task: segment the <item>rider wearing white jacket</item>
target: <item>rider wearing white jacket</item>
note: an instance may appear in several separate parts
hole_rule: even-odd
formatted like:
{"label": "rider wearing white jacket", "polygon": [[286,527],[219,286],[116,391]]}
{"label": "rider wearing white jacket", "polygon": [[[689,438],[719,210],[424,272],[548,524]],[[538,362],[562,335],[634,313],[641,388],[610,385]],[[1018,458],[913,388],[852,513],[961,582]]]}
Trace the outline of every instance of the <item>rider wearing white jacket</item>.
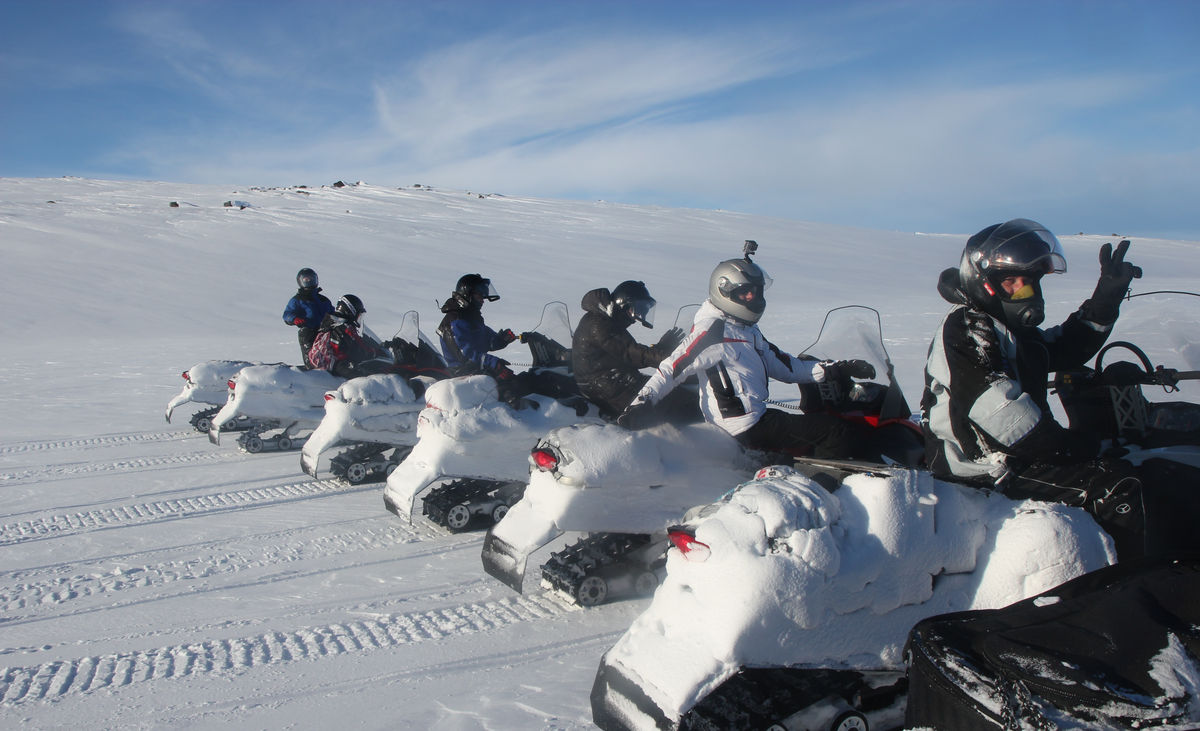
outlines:
{"label": "rider wearing white jacket", "polygon": [[817,457],[848,457],[853,449],[851,425],[833,415],[789,413],[767,407],[769,379],[805,385],[848,375],[867,378],[875,374],[867,362],[834,362],[792,357],[765,339],[757,324],[766,306],[763,293],[771,281],[764,271],[748,257],[721,262],[710,276],[709,297],[697,313],[691,333],[664,359],[617,422],[634,429],[656,423],[652,408],[677,385],[696,374],[700,382],[700,405],[705,421],[717,425],[749,447],[775,451],[811,449]]}

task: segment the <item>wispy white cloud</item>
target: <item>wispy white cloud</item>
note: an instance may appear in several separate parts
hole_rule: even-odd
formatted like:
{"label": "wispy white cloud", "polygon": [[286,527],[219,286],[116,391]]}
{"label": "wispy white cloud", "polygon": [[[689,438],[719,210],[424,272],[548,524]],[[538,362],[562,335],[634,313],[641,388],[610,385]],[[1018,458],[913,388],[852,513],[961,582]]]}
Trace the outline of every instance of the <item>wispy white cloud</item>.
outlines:
{"label": "wispy white cloud", "polygon": [[513,39],[490,36],[436,51],[396,77],[375,82],[376,103],[382,128],[421,162],[444,160],[547,137],[589,133],[627,119],[663,113],[709,94],[822,64],[845,56],[845,52],[817,49],[803,56],[797,55],[797,39],[780,35],[752,39],[731,35],[686,36],[623,34],[600,36],[563,31]]}
{"label": "wispy white cloud", "polygon": [[[1108,120],[1140,107],[1148,91],[1175,82],[1167,72],[1060,71],[1036,58],[1022,73],[985,54],[951,54],[955,64],[915,66],[903,73],[868,63],[891,63],[900,44],[878,16],[907,6],[852,5],[853,22],[794,23],[775,27],[747,23],[701,33],[564,26],[541,32],[498,31],[428,48],[397,41],[393,54],[330,57],[314,54],[314,42],[272,32],[253,44],[189,26],[173,5],[125,15],[122,26],[181,84],[209,103],[231,112],[186,131],[142,129],[128,145],[110,151],[107,160],[139,164],[166,179],[284,184],[354,178],[385,184],[429,183],[470,189],[554,196],[581,195],[733,209],[879,227],[945,227],[945,221],[1024,215],[1041,209],[1078,217],[1090,198],[1115,199],[1135,180],[1146,189],[1144,208],[1168,207],[1197,191],[1193,171],[1200,153],[1196,144],[1170,147],[1142,129],[1129,139]],[[1149,107],[1138,112],[1141,124],[1161,124],[1164,139],[1187,138],[1187,106],[1155,119]],[[315,47],[347,50],[344,43],[320,42]]]}

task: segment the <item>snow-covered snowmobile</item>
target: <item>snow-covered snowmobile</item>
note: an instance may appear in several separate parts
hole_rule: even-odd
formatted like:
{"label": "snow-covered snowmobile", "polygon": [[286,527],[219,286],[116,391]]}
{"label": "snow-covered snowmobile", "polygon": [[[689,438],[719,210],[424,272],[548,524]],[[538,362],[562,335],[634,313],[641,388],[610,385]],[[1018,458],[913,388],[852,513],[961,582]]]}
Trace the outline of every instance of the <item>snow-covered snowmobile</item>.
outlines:
{"label": "snow-covered snowmobile", "polygon": [[1112,542],[1083,510],[1030,501],[1020,502],[932,478],[927,472],[901,467],[824,465],[811,461],[799,464],[808,474],[787,466],[762,468],[756,477],[672,530],[665,578],[647,609],[603,658],[592,692],[593,721],[603,729],[703,729],[756,728],[857,730],[897,727],[903,722],[904,646],[909,629],[920,619],[949,611],[1003,606],[1115,561]]}
{"label": "snow-covered snowmobile", "polygon": [[[192,415],[189,423],[200,433],[207,434],[211,427],[212,418],[228,400],[228,383],[233,376],[243,368],[261,363],[236,360],[213,360],[200,362],[181,373],[185,384],[181,392],[170,401],[165,412],[166,421],[170,424],[173,412],[177,407],[190,402],[210,405],[210,408],[201,409]],[[253,420],[244,418],[228,424],[226,430],[245,430],[253,427]]]}
{"label": "snow-covered snowmobile", "polygon": [[[239,418],[248,417],[258,420],[256,426],[242,433],[237,442],[246,452],[285,451],[302,447],[305,441],[321,422],[325,412],[325,394],[338,388],[346,380],[323,370],[275,364],[254,366],[243,369],[228,380],[228,401],[213,418],[209,433],[210,441],[219,444],[221,431]],[[397,351],[404,349],[404,344],[394,339],[386,345],[365,325],[362,329],[363,337],[373,342],[378,355],[355,365],[357,370],[364,373],[409,372],[398,365]]]}
{"label": "snow-covered snowmobile", "polygon": [[[651,607],[604,658],[592,693],[594,719],[603,729],[755,727],[857,729],[897,727],[903,722],[905,679],[899,642],[915,620],[945,612],[948,605],[970,609],[1005,606],[1116,559],[1110,540],[1082,509],[1029,501],[1020,502],[931,478],[925,471],[809,460],[795,463],[799,471],[772,469],[672,532],[666,579]],[[1084,423],[1106,437],[1134,464],[1160,466],[1145,476],[1164,475],[1191,487],[1200,479],[1197,442],[1200,408],[1192,402],[1151,403],[1141,387],[1179,388],[1198,374],[1153,366],[1139,347],[1117,340],[1100,352],[1094,367],[1059,374],[1055,387],[1073,424]],[[1159,343],[1196,366],[1195,319],[1177,331],[1186,337]],[[893,585],[922,588],[917,596],[874,594]],[[1134,362],[1104,363],[1123,350],[1135,354]],[[941,543],[956,536],[964,544],[950,552]],[[887,536],[904,527],[903,543]],[[840,511],[840,519],[826,517],[831,505]],[[701,617],[722,617],[716,624],[704,624]],[[680,656],[685,648],[709,650]],[[939,565],[956,556],[961,565]],[[904,516],[920,518],[906,527]]]}
{"label": "snow-covered snowmobile", "polygon": [[396,357],[388,372],[349,379],[333,390],[325,393],[325,414],[319,425],[304,443],[301,452],[301,469],[313,477],[317,476],[320,455],[328,449],[342,447],[330,460],[330,472],[352,484],[383,480],[407,454],[415,442],[417,413],[425,406],[424,392],[429,385],[447,376],[445,363],[437,349],[420,330],[417,312],[409,311],[403,318],[401,327],[394,337],[386,343]]}
{"label": "snow-covered snowmobile", "polygon": [[209,437],[212,443],[219,444],[222,430],[242,418],[255,419],[255,427],[240,433],[238,445],[247,452],[286,451],[299,447],[324,416],[324,393],[338,387],[344,380],[322,370],[309,370],[294,366],[276,364],[248,366],[228,380],[228,400],[212,419]]}
{"label": "snow-covered snowmobile", "polygon": [[[700,424],[679,429],[667,425],[634,433],[614,425],[573,426],[548,433],[530,453],[531,474],[524,498],[485,537],[482,559],[486,571],[517,591],[522,591],[528,558],[567,531],[587,534],[565,550],[552,554],[542,566],[542,586],[586,606],[654,590],[668,545],[667,530],[690,507],[712,501],[767,463],[796,456],[776,457],[745,450],[720,428]],[[882,382],[850,380],[826,386],[823,394],[815,387],[803,387],[801,401],[807,409],[826,408],[849,420],[869,423],[870,444],[861,444],[865,454],[883,454],[901,464],[915,464],[923,457],[922,443],[883,346],[877,311],[864,307],[844,307],[829,312],[816,342],[804,351],[808,356],[862,359],[871,363]],[[775,404],[789,408],[791,402],[778,399]]]}
{"label": "snow-covered snowmobile", "polygon": [[599,422],[596,409],[580,397],[569,374],[570,356],[571,328],[565,304],[553,301],[545,306],[537,327],[521,335],[521,341],[530,348],[532,359],[529,368],[557,384],[557,398],[535,392],[522,398],[518,409],[501,399],[495,379],[483,374],[446,379],[430,386],[425,393],[426,406],[417,417],[417,443],[389,476],[384,494],[385,508],[410,522],[417,497],[422,497],[422,513],[435,523],[455,532],[499,521],[521,495],[528,473],[527,450],[539,437],[554,428],[583,421]]}

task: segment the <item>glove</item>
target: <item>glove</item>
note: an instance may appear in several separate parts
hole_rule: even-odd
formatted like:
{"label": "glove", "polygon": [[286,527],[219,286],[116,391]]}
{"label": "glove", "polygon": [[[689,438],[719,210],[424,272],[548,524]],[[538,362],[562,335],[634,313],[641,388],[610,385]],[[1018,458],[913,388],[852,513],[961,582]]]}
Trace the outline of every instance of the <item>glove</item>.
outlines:
{"label": "glove", "polygon": [[983,313],[967,308],[965,312],[967,331],[971,341],[978,364],[986,370],[995,372],[1005,370],[1004,362],[1001,352],[998,337],[993,327],[991,318]]}
{"label": "glove", "polygon": [[617,418],[617,424],[631,430],[640,430],[654,425],[657,421],[654,406],[647,402],[633,402]]}
{"label": "glove", "polygon": [[301,317],[297,317],[293,319],[292,324],[298,326],[302,326],[304,323],[304,318]]}
{"label": "glove", "polygon": [[684,331],[677,327],[673,327],[664,333],[654,347],[665,356],[673,351],[683,339],[685,335]]}
{"label": "glove", "polygon": [[510,329],[504,329],[498,333],[499,336],[504,345],[509,344],[517,340],[517,335]]}
{"label": "glove", "polygon": [[875,369],[869,362],[861,360],[846,360],[822,363],[822,377],[817,380],[821,382],[832,382],[839,383],[853,378],[868,379],[875,377]]}
{"label": "glove", "polygon": [[1141,278],[1142,274],[1141,268],[1123,260],[1130,245],[1130,240],[1121,240],[1114,253],[1112,245],[1107,243],[1100,248],[1099,259],[1101,271],[1100,276],[1092,296],[1083,308],[1086,319],[1101,325],[1109,325],[1117,320],[1121,300],[1125,297],[1132,279]]}

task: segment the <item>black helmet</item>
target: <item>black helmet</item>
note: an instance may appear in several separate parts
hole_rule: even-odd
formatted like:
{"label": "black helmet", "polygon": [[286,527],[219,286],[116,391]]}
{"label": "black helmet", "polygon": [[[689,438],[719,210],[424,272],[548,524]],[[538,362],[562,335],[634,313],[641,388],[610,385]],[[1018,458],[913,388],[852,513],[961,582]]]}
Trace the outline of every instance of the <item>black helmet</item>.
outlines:
{"label": "black helmet", "polygon": [[456,284],[454,295],[464,305],[472,304],[476,295],[490,302],[500,299],[490,280],[476,273],[463,275]]}
{"label": "black helmet", "polygon": [[766,306],[764,291],[771,285],[772,281],[762,268],[751,261],[748,254],[744,258],[722,261],[711,273],[709,287],[709,301],[724,313],[747,323],[755,323],[761,318]]}
{"label": "black helmet", "polygon": [[[1037,327],[1044,319],[1044,302],[1040,282],[1042,276],[1048,273],[1066,272],[1067,264],[1060,243],[1054,235],[1040,223],[1026,219],[1015,219],[987,227],[969,239],[960,259],[959,274],[961,288],[970,303],[1014,328]],[[1026,277],[1030,282],[1016,292],[1008,293],[1002,285],[1004,279],[1016,276]]]}
{"label": "black helmet", "polygon": [[318,274],[312,269],[307,267],[300,270],[296,277],[297,285],[302,289],[314,290],[318,288]]}
{"label": "black helmet", "polygon": [[351,321],[361,325],[361,320],[366,311],[361,299],[355,295],[351,294],[346,294],[341,297],[335,307],[334,314],[347,321]]}
{"label": "black helmet", "polygon": [[653,327],[653,317],[656,301],[650,294],[644,283],[640,281],[627,280],[618,285],[612,292],[613,317],[627,326],[635,321],[641,322],[645,327],[649,328]]}

